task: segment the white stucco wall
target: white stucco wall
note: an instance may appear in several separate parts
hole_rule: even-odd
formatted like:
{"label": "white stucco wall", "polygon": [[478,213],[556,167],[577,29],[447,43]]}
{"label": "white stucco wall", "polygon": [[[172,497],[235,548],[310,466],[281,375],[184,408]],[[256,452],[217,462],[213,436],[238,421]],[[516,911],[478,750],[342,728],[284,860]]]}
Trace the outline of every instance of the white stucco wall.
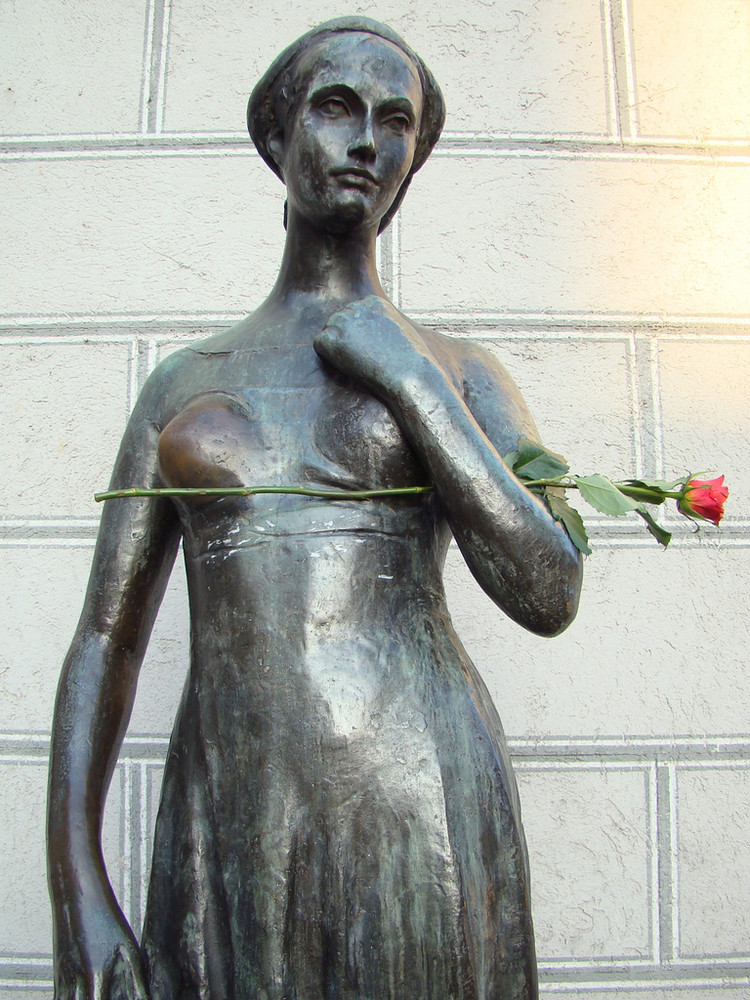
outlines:
{"label": "white stucco wall", "polygon": [[[705,1000],[750,996],[750,698],[747,677],[750,509],[750,0],[386,0],[372,5],[301,0],[291,7],[224,0],[17,0],[0,4],[0,239],[1,477],[0,509],[0,992],[18,1000],[51,994],[50,923],[42,857],[47,743],[58,670],[80,609],[99,515],[90,495],[104,486],[129,409],[149,369],[174,346],[223,327],[258,305],[272,282],[282,243],[282,187],[256,156],[243,127],[246,94],[274,54],[309,26],[339,13],[366,13],[391,23],[423,55],[444,87],[449,113],[445,135],[381,243],[383,281],[401,308],[421,321],[487,343],[516,376],[547,443],[581,471],[672,477],[686,468],[726,473],[731,492],[725,524],[697,535],[666,510],[676,540],[666,554],[635,524],[591,517],[593,544],[578,621],[557,641],[535,639],[502,618],[451,552],[448,579],[457,627],[494,694],[514,751],[530,849],[543,995],[564,997]],[[135,925],[141,918],[162,755],[187,662],[185,589],[177,571],[158,621],[126,745],[110,794],[105,834],[112,878]]]}

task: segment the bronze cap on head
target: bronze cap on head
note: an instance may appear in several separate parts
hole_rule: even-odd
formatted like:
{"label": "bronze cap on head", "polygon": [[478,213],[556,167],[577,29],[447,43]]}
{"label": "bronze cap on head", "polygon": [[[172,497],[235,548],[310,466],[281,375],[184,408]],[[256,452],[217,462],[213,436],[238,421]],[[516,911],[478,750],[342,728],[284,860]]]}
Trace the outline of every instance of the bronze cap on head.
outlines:
{"label": "bronze cap on head", "polygon": [[402,51],[417,69],[422,89],[423,103],[413,161],[408,174],[391,205],[380,222],[378,232],[382,232],[392,220],[406,192],[412,176],[424,164],[438,140],[445,120],[445,103],[439,87],[428,67],[397,33],[387,26],[371,18],[349,16],[329,20],[308,31],[281,52],[254,87],[249,99],[247,110],[248,131],[260,155],[277,176],[281,177],[280,169],[269,148],[268,141],[270,136],[285,125],[280,119],[280,104],[290,99],[283,84],[298,58],[307,48],[337,34],[348,32],[370,34],[388,41]]}

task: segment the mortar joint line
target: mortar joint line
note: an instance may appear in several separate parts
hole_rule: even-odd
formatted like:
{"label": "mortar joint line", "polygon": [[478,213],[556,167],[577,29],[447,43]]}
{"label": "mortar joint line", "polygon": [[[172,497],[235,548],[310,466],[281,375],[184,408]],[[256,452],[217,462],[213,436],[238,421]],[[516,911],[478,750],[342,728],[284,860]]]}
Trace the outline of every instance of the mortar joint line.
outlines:
{"label": "mortar joint line", "polygon": [[650,860],[649,869],[649,886],[651,957],[655,964],[660,963],[663,945],[662,941],[659,857],[658,777],[659,773],[658,759],[654,759],[644,776],[646,787]]}
{"label": "mortar joint line", "polygon": [[131,765],[125,761],[120,767],[120,784],[121,814],[119,828],[118,859],[120,894],[124,911],[130,918],[131,898],[130,846],[129,841],[131,822],[130,824],[132,796]]}
{"label": "mortar joint line", "polygon": [[671,825],[671,807],[668,766],[657,762],[655,786],[656,798],[656,828],[657,886],[659,937],[658,961],[660,965],[667,964],[674,959],[673,940],[673,902],[672,895],[673,877]]}
{"label": "mortar joint line", "polygon": [[128,883],[130,894],[130,904],[129,921],[134,929],[140,929],[142,917],[141,879],[141,845],[145,838],[145,833],[142,822],[143,800],[143,791],[141,779],[142,769],[142,761],[130,761],[129,766],[130,802],[129,829],[128,876]]}
{"label": "mortar joint line", "polygon": [[146,365],[146,376],[148,376],[155,368],[158,362],[159,346],[156,340],[150,337],[147,342]]}
{"label": "mortar joint line", "polygon": [[400,212],[397,212],[393,219],[391,226],[392,233],[391,238],[391,263],[392,297],[393,304],[400,309],[402,305],[401,274],[401,221]]}
{"label": "mortar joint line", "polygon": [[615,142],[622,142],[617,95],[616,70],[616,59],[615,55],[613,14],[611,0],[601,0],[600,9],[603,33],[605,85],[607,108],[608,129],[611,139]]}
{"label": "mortar joint line", "polygon": [[634,40],[632,25],[633,21],[631,6],[631,0],[619,0],[622,14],[623,46],[624,64],[627,93],[627,109],[629,132],[630,138],[637,139],[639,135],[639,128],[638,105],[636,87]]}
{"label": "mortar joint line", "polygon": [[127,400],[126,402],[128,415],[133,411],[137,397],[139,388],[138,383],[138,363],[139,359],[138,342],[134,338],[129,345],[128,360],[128,383]]}
{"label": "mortar joint line", "polygon": [[155,130],[158,134],[163,131],[167,86],[167,67],[169,40],[172,6],[172,0],[163,0],[163,11],[159,54],[158,83]]}
{"label": "mortar joint line", "polygon": [[635,92],[633,62],[633,50],[630,34],[630,22],[628,6],[629,0],[607,0],[610,4],[613,59],[619,140],[623,142],[630,142],[637,137],[637,125],[634,117],[635,101]]}
{"label": "mortar joint line", "polygon": [[664,478],[665,470],[664,441],[659,362],[659,342],[657,337],[650,341],[650,367],[652,383],[652,397],[654,429],[654,441],[655,453],[654,457],[656,478]]}
{"label": "mortar joint line", "polygon": [[171,0],[149,0],[149,10],[147,20],[147,30],[150,34],[146,42],[144,58],[144,81],[142,101],[142,134],[157,135],[163,131],[168,39],[171,4]]}
{"label": "mortar joint line", "polygon": [[656,454],[655,440],[657,436],[656,423],[657,419],[654,408],[653,378],[651,369],[650,346],[653,338],[638,331],[631,331],[635,355],[636,389],[637,398],[635,404],[639,412],[638,442],[642,476],[648,478],[658,478],[658,460]]}
{"label": "mortar joint line", "polygon": [[635,334],[631,331],[627,338],[627,344],[626,359],[631,401],[632,417],[632,428],[631,426],[634,465],[636,472],[636,477],[643,477],[644,473],[643,462],[642,433],[642,421],[638,364],[638,352]]}
{"label": "mortar joint line", "polygon": [[668,776],[669,830],[669,849],[671,880],[671,890],[670,894],[671,908],[671,922],[672,956],[675,961],[680,958],[680,924],[679,847],[677,766],[674,761],[667,765]]}
{"label": "mortar joint line", "polygon": [[138,128],[140,135],[148,134],[148,118],[153,41],[154,21],[154,0],[147,0],[144,32],[141,77],[141,86],[139,108],[139,123]]}
{"label": "mortar joint line", "polygon": [[139,852],[139,899],[141,924],[144,918],[149,884],[149,842],[153,835],[150,819],[150,794],[149,761],[143,760],[139,761],[140,772],[140,836],[138,844]]}

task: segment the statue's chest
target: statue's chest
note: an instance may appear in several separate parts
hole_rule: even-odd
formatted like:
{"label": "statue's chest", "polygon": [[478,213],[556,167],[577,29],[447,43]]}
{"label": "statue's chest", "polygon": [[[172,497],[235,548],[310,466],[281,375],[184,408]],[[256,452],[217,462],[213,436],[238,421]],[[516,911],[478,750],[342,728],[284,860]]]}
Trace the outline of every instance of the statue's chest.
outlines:
{"label": "statue's chest", "polygon": [[213,389],[193,395],[161,432],[159,443],[160,470],[165,483],[170,486],[297,485],[337,488],[379,488],[424,482],[424,476],[414,454],[385,404],[345,381],[323,375],[297,386],[260,385]]}

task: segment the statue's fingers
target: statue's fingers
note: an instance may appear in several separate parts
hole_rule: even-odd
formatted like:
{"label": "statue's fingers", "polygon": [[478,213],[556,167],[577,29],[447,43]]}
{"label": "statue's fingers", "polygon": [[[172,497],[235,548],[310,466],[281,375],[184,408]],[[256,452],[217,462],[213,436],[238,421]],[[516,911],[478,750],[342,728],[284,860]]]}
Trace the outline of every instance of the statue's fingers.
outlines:
{"label": "statue's fingers", "polygon": [[369,309],[385,315],[390,311],[390,304],[380,296],[371,294],[352,304],[362,308]]}
{"label": "statue's fingers", "polygon": [[71,991],[69,995],[73,1000],[90,1000],[94,995],[88,985],[85,976],[81,973],[76,974],[74,983]]}
{"label": "statue's fingers", "polygon": [[85,993],[83,981],[81,977],[61,977],[60,981],[56,981],[53,994],[54,1000],[85,1000]]}
{"label": "statue's fingers", "polygon": [[121,948],[118,952],[112,971],[107,998],[107,1000],[148,1000],[148,991],[141,961],[140,956],[135,949],[126,949]]}
{"label": "statue's fingers", "polygon": [[134,961],[128,963],[128,971],[130,979],[130,987],[131,991],[128,995],[128,1000],[149,1000],[149,992],[144,972],[143,963],[138,955]]}
{"label": "statue's fingers", "polygon": [[341,323],[343,319],[338,312],[331,317],[331,318],[323,329],[320,334],[317,335],[316,340],[321,338],[324,339],[331,335],[336,336],[336,335],[340,336],[343,331]]}
{"label": "statue's fingers", "polygon": [[94,995],[83,971],[71,968],[64,974],[56,978],[54,990],[54,1000],[91,1000]]}
{"label": "statue's fingers", "polygon": [[338,325],[329,321],[325,328],[314,338],[314,347],[319,356],[326,360],[332,361],[340,344],[342,344],[344,337],[342,328]]}
{"label": "statue's fingers", "polygon": [[90,975],[86,990],[83,996],[88,1000],[108,1000],[109,992],[109,984],[111,976],[106,970],[94,972]]}

